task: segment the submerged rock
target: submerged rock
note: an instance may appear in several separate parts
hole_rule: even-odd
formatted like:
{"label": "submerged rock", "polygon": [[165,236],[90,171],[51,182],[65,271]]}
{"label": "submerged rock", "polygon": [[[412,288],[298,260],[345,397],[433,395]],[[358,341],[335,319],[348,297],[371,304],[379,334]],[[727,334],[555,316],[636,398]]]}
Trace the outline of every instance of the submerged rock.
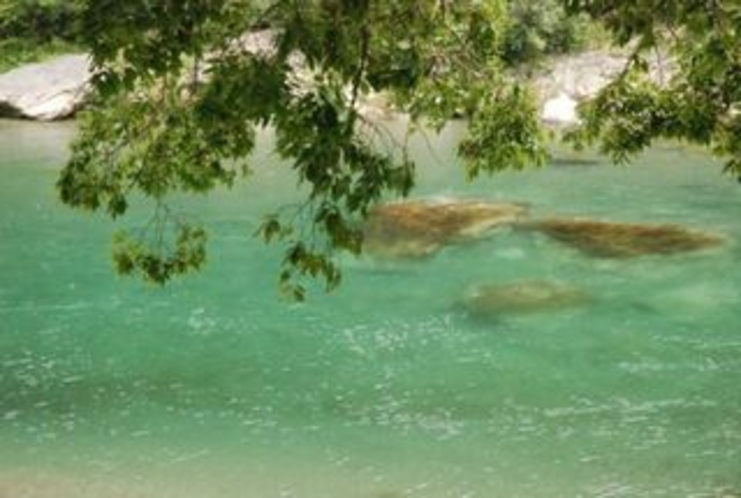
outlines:
{"label": "submerged rock", "polygon": [[597,167],[605,163],[598,158],[572,153],[562,153],[559,155],[555,155],[550,158],[548,162],[549,166],[562,167]]}
{"label": "submerged rock", "polygon": [[62,119],[70,117],[83,106],[88,93],[88,83],[90,76],[90,67],[89,58],[84,55],[66,55],[49,61],[27,65],[0,75],[0,117],[19,117],[46,121]]}
{"label": "submerged rock", "polygon": [[722,238],[716,235],[692,231],[677,225],[651,225],[583,220],[559,219],[551,219],[527,224],[527,227],[538,230],[559,241],[570,245],[591,256],[607,258],[627,258],[653,254],[672,254],[692,251],[715,247],[722,243]]}
{"label": "submerged rock", "polygon": [[408,201],[382,205],[375,208],[370,213],[364,230],[365,238],[364,248],[369,253],[376,256],[396,258],[412,258],[430,255],[445,245],[480,238],[496,227],[514,222],[524,215],[526,208],[518,204],[496,204],[474,201],[446,201],[442,202],[420,201]]}
{"label": "submerged rock", "polygon": [[586,292],[578,288],[555,282],[534,280],[535,281],[521,281],[503,284],[487,284],[474,287],[467,292],[462,302],[463,308],[474,317],[485,318],[496,318],[506,314],[520,314],[549,311],[554,311],[588,304],[591,300],[591,296]]}

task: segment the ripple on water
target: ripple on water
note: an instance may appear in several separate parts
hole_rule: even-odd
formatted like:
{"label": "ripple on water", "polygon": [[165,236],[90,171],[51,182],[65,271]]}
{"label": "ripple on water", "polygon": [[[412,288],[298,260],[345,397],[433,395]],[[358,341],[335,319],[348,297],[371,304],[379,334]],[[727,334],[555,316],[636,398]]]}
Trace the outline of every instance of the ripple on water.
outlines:
{"label": "ripple on water", "polygon": [[[741,454],[739,302],[738,228],[741,211],[737,194],[718,179],[703,179],[700,204],[682,186],[697,183],[691,160],[650,150],[640,166],[629,170],[596,167],[577,171],[561,168],[502,175],[471,185],[434,166],[419,185],[426,196],[446,192],[453,198],[530,202],[535,216],[572,215],[680,224],[728,234],[727,246],[686,256],[597,261],[534,234],[507,229],[475,245],[452,247],[415,263],[347,259],[344,286],[330,296],[314,293],[307,304],[289,305],[276,299],[275,278],[281,252],[235,232],[258,220],[268,200],[250,187],[209,200],[183,204],[218,225],[208,268],[198,276],[160,290],[112,278],[97,240],[108,240],[108,227],[53,209],[53,171],[13,165],[0,188],[0,232],[5,266],[0,281],[0,496],[190,498],[245,496],[318,498],[587,497],[607,496],[718,497],[739,488],[738,465]],[[476,321],[451,304],[470,285],[519,281],[563,281],[594,294],[594,301],[576,310]],[[285,170],[267,161],[274,178]],[[447,134],[439,142],[454,147]]]}

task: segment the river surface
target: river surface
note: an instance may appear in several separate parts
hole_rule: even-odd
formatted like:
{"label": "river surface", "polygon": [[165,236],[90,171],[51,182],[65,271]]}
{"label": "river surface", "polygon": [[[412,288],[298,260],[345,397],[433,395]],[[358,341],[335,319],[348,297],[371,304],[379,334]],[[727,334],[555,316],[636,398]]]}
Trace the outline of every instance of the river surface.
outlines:
{"label": "river surface", "polygon": [[[177,202],[182,209],[211,228],[209,261],[204,271],[161,289],[114,275],[110,261],[110,236],[116,227],[104,218],[67,209],[58,202],[53,186],[74,127],[0,121],[0,498],[244,498],[735,497],[741,494],[741,186],[721,173],[721,164],[697,150],[667,146],[652,149],[626,169],[597,158],[557,149],[558,161],[544,169],[503,173],[468,184],[453,152],[460,128],[412,144],[421,176],[415,196],[526,202],[534,217],[563,215],[632,222],[675,223],[724,235],[723,247],[682,255],[644,257],[626,260],[594,259],[535,233],[502,229],[477,244],[451,246],[425,260],[393,263],[343,257],[344,284],[330,296],[314,291],[305,305],[281,301],[275,285],[282,251],[252,237],[264,213],[297,199],[296,178],[268,152],[257,155],[253,178],[231,190]],[[536,279],[578,286],[592,296],[590,306],[484,320],[473,319],[455,305],[471,285]],[[146,219],[146,210],[136,208],[126,223],[136,225]]]}

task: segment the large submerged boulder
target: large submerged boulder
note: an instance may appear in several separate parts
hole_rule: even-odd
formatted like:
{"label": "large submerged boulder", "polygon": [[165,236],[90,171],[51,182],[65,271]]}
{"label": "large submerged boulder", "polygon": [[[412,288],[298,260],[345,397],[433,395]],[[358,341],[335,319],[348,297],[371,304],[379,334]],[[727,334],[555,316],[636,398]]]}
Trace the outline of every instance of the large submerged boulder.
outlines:
{"label": "large submerged boulder", "polygon": [[26,65],[0,75],[0,117],[16,117],[46,121],[63,119],[73,116],[84,104],[88,94],[90,71],[90,63],[87,55],[67,55],[44,62]]}
{"label": "large submerged boulder", "polygon": [[694,231],[675,225],[651,225],[584,220],[564,219],[548,219],[526,224],[528,228],[539,230],[554,239],[574,247],[591,256],[607,258],[627,258],[655,254],[667,255],[699,250],[719,246],[724,240],[717,235]]}
{"label": "large submerged boulder", "polygon": [[468,290],[461,303],[464,309],[472,316],[478,318],[493,319],[510,314],[526,314],[539,312],[554,311],[587,305],[592,301],[591,296],[584,290],[558,282],[535,280],[530,281],[521,281],[499,284],[487,284],[475,286]]}
{"label": "large submerged boulder", "polygon": [[385,204],[374,208],[370,213],[364,229],[365,240],[364,248],[370,255],[394,258],[412,258],[430,255],[448,244],[478,239],[486,235],[494,228],[517,221],[525,214],[526,209],[523,205],[511,203],[491,203],[475,201],[426,201],[419,200]]}

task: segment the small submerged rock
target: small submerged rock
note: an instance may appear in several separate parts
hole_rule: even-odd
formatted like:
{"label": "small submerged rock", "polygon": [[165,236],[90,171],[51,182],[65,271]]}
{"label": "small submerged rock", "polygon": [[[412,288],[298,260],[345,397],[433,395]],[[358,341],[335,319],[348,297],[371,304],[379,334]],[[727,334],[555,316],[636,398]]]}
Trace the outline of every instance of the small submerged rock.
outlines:
{"label": "small submerged rock", "polygon": [[571,168],[576,167],[596,167],[604,164],[604,162],[599,159],[600,158],[574,154],[562,154],[553,156],[548,160],[548,165],[554,167],[567,167]]}
{"label": "small submerged rock", "polygon": [[473,287],[466,294],[462,302],[463,308],[474,317],[485,318],[496,318],[506,314],[523,314],[548,311],[554,311],[588,304],[591,300],[591,296],[584,290],[558,282],[535,280],[531,281],[522,281],[500,284],[484,284]]}
{"label": "small submerged rock", "polygon": [[655,254],[669,255],[715,247],[722,243],[723,239],[716,235],[694,231],[675,225],[651,225],[584,220],[562,219],[549,219],[526,224],[527,228],[538,230],[556,240],[572,246],[593,257],[612,258],[627,258]]}
{"label": "small submerged rock", "polygon": [[364,231],[365,239],[364,248],[370,255],[392,258],[415,258],[431,255],[445,245],[458,242],[480,239],[495,228],[518,220],[525,214],[526,208],[520,204],[506,203],[498,204],[475,201],[407,201],[382,205],[375,208],[370,212]]}

